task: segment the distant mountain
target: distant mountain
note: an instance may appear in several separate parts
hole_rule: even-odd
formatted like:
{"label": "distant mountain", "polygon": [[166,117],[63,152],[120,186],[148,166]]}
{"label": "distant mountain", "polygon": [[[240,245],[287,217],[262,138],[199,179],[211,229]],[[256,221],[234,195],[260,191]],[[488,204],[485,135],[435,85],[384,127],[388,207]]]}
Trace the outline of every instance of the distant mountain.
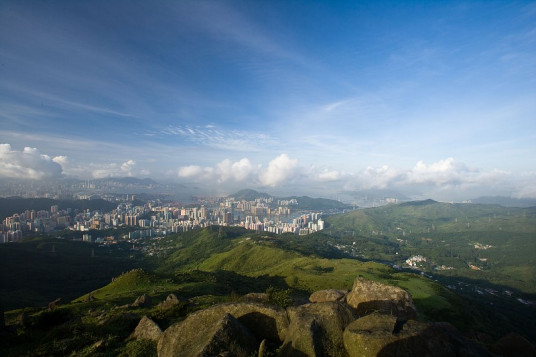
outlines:
{"label": "distant mountain", "polygon": [[241,200],[252,201],[256,199],[257,198],[268,198],[272,197],[272,196],[266,193],[258,192],[252,189],[244,189],[239,191],[234,194],[228,196],[228,197],[232,197],[236,200]]}
{"label": "distant mountain", "polygon": [[522,199],[509,197],[499,196],[484,196],[474,199],[472,199],[471,202],[477,204],[495,204],[500,205],[504,207],[532,207],[536,206],[536,199]]}
{"label": "distant mountain", "polygon": [[415,201],[405,202],[400,204],[401,207],[408,206],[414,206],[414,207],[430,205],[438,203],[437,201],[430,199],[426,199],[428,200]]}
{"label": "distant mountain", "polygon": [[292,196],[283,198],[281,199],[286,200],[296,199],[298,203],[297,208],[305,210],[320,210],[341,209],[350,208],[351,206],[343,203],[336,200],[321,198],[312,198],[308,196]]}

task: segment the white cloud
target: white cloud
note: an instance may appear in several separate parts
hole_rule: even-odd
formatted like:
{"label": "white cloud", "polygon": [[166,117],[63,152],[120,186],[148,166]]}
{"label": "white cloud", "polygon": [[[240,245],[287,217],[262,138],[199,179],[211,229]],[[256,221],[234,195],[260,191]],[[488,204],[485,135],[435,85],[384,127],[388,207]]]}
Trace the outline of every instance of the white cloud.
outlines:
{"label": "white cloud", "polygon": [[[89,170],[92,177],[97,179],[104,178],[119,177],[123,177],[127,176],[130,177],[139,175],[143,175],[143,172],[148,172],[145,170],[141,170],[139,171],[135,170],[136,162],[130,159],[124,162],[120,165],[116,163],[100,164],[94,164],[92,163],[88,165]],[[77,172],[78,170],[80,175],[80,168],[76,169]]]}
{"label": "white cloud", "polygon": [[62,176],[62,166],[47,155],[40,153],[38,149],[34,148],[26,147],[21,151],[12,150],[11,145],[9,144],[0,144],[0,177],[28,179],[35,179],[56,178]]}
{"label": "white cloud", "polygon": [[260,182],[264,185],[273,187],[291,179],[296,176],[297,172],[298,160],[289,158],[286,154],[282,154],[270,161],[267,169],[260,175]]}
{"label": "white cloud", "polygon": [[181,178],[187,178],[199,182],[204,181],[222,183],[246,183],[251,186],[269,186],[274,187],[282,184],[298,176],[299,171],[298,164],[298,160],[289,158],[286,154],[282,154],[269,162],[268,166],[264,169],[261,165],[254,165],[247,157],[235,162],[228,159],[223,160],[214,167],[204,167],[193,165],[180,167],[177,175]]}
{"label": "white cloud", "polygon": [[439,186],[444,185],[468,183],[475,180],[475,176],[479,172],[470,169],[462,163],[458,163],[452,157],[427,165],[423,161],[419,161],[406,175],[408,183],[424,183],[433,184]]}
{"label": "white cloud", "polygon": [[252,165],[249,159],[244,158],[239,161],[233,163],[229,159],[225,159],[217,165],[217,173],[219,182],[224,182],[229,180],[240,181],[244,181],[251,178],[257,169]]}
{"label": "white cloud", "polygon": [[214,178],[214,169],[209,167],[202,168],[202,167],[195,165],[191,165],[189,166],[181,167],[178,171],[178,176],[181,178],[186,178],[193,179],[198,181],[213,180]]}
{"label": "white cloud", "polygon": [[318,181],[324,182],[335,181],[336,181],[342,178],[343,174],[340,172],[336,170],[332,170],[324,169],[316,175]]}
{"label": "white cloud", "polygon": [[136,164],[135,161],[131,160],[128,160],[121,165],[121,171],[128,176],[133,176],[132,172]]}

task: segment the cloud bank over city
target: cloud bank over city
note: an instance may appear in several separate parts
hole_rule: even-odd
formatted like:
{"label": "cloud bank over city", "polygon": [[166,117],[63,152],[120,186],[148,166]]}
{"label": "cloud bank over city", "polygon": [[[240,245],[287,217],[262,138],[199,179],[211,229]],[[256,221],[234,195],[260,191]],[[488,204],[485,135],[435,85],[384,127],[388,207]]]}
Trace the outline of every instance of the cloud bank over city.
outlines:
{"label": "cloud bank over city", "polygon": [[470,199],[484,194],[536,198],[536,38],[536,5],[524,2],[465,3],[459,2],[421,4],[304,2],[167,1],[133,4],[127,1],[58,3],[5,1],[0,4],[0,121],[0,178],[40,180],[68,178],[95,179],[115,177],[144,177],[225,192],[247,187],[273,192],[290,192],[332,197],[341,192],[361,190],[393,190],[415,196],[449,200]]}

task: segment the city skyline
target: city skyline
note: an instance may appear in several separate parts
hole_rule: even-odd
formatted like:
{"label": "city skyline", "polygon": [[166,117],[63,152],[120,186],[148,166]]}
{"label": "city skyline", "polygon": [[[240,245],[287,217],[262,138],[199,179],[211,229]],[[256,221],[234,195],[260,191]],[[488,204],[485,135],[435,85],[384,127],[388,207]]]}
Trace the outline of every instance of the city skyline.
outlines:
{"label": "city skyline", "polygon": [[527,1],[423,3],[387,2],[329,2],[165,1],[156,3],[106,2],[27,2],[5,1],[0,4],[0,117],[0,178],[51,179],[70,176],[85,179],[132,176],[182,183],[218,192],[231,192],[244,187],[276,192],[328,193],[372,189],[389,189],[448,201],[494,194],[536,199],[536,66],[536,5]]}

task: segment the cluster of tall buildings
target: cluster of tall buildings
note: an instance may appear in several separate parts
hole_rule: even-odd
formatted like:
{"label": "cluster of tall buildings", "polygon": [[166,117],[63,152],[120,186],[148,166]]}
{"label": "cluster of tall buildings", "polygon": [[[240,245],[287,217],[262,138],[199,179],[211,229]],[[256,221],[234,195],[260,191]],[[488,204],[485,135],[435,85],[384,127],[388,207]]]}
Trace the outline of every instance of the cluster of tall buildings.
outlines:
{"label": "cluster of tall buildings", "polygon": [[321,218],[322,212],[293,212],[290,206],[298,204],[294,200],[273,202],[273,198],[259,198],[252,201],[228,199],[221,200],[209,206],[202,205],[189,207],[182,207],[163,205],[158,202],[149,202],[141,206],[136,206],[129,202],[120,203],[112,212],[106,212],[85,210],[81,211],[69,209],[61,210],[57,205],[51,206],[50,210],[27,211],[5,218],[0,227],[0,242],[7,242],[18,241],[25,235],[32,233],[49,233],[58,229],[67,229],[84,232],[92,230],[99,230],[122,227],[136,227],[140,229],[131,229],[130,236],[135,237],[162,235],[187,231],[197,227],[205,227],[213,225],[232,226],[240,226],[251,230],[271,232],[280,234],[284,233],[307,234],[324,229],[324,223]]}

